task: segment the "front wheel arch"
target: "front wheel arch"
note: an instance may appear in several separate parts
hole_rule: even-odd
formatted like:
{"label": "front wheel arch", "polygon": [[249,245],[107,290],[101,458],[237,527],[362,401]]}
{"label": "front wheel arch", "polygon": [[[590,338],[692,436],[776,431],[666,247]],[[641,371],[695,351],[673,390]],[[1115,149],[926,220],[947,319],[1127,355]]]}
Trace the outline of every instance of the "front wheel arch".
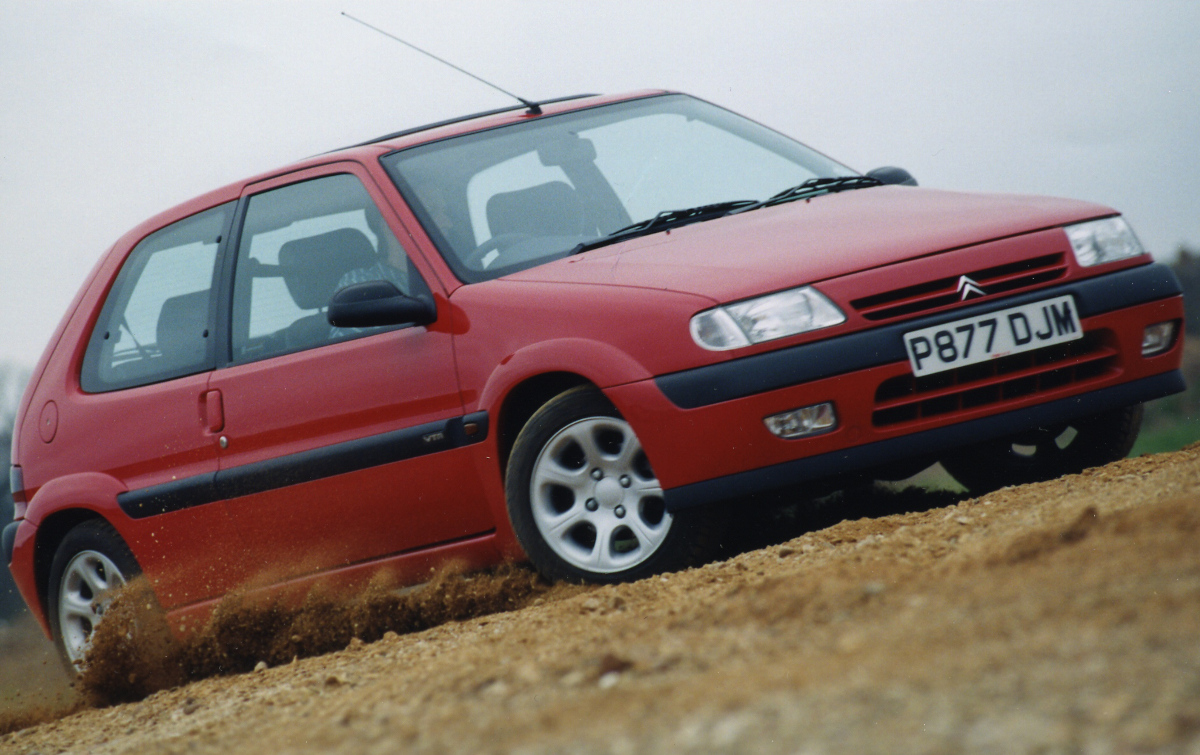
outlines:
{"label": "front wheel arch", "polygon": [[522,429],[539,409],[560,394],[578,387],[587,387],[598,390],[587,378],[572,372],[552,372],[538,375],[521,382],[508,392],[498,412],[496,433],[499,454],[498,460],[502,477],[506,477],[508,463],[513,445]]}
{"label": "front wheel arch", "polygon": [[594,386],[582,385],[562,392],[539,408],[520,431],[508,461],[505,488],[507,514],[521,547],[537,569],[550,579],[574,582],[614,583],[633,580],[697,563],[710,552],[715,542],[715,520],[705,507],[667,513],[661,489],[632,427],[625,421],[612,403]]}

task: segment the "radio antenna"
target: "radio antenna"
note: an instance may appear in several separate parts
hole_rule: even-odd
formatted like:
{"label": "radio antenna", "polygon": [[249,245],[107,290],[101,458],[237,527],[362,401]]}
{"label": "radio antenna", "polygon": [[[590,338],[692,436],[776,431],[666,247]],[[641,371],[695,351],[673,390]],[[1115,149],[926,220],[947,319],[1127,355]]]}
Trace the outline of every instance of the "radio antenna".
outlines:
{"label": "radio antenna", "polygon": [[517,100],[528,108],[528,115],[542,115],[542,110],[538,103],[526,100],[456,65],[398,37],[351,15],[341,11],[341,15],[379,33],[456,70],[504,94]]}

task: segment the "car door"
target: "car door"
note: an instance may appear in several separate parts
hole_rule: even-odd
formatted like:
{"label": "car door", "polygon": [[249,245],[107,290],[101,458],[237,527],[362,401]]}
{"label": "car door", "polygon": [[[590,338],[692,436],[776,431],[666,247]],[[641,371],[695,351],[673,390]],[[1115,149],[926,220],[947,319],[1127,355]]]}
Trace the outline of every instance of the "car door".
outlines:
{"label": "car door", "polygon": [[[454,363],[447,305],[441,293],[428,284],[399,241],[396,218],[380,211],[377,188],[359,165],[342,163],[251,187],[243,198],[243,216],[234,267],[229,326],[229,365],[215,373],[209,386],[223,401],[225,425],[221,438],[218,485],[227,498],[231,516],[268,581],[360,563],[480,534],[493,528],[466,446],[486,437],[485,417],[464,417]],[[331,295],[345,285],[379,279],[391,281],[406,294],[431,298],[439,307],[439,318],[428,326],[404,325],[363,330],[331,327],[324,311]]]}

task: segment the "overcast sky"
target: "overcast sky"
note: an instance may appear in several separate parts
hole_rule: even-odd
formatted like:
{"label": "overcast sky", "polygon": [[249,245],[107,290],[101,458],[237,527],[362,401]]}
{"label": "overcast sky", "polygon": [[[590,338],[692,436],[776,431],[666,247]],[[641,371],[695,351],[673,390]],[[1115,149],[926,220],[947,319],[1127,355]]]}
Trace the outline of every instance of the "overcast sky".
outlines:
{"label": "overcast sky", "polygon": [[408,39],[528,99],[651,88],[678,89],[715,101],[781,130],[861,171],[893,163],[909,169],[923,185],[946,189],[1063,195],[1106,203],[1124,212],[1150,251],[1167,259],[1181,243],[1200,243],[1200,1],[917,0],[689,2],[511,2],[434,2],[100,2],[0,0],[0,359],[33,365],[88,270],[119,236],[145,218],[205,191],[310,155],[407,127],[510,104],[506,97],[339,16],[343,10]]}

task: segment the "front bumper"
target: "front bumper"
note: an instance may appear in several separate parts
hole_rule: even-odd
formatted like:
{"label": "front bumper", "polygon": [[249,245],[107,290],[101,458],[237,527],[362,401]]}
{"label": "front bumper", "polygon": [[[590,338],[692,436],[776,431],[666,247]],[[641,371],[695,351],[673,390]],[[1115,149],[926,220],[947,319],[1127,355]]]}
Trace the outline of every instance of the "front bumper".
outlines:
{"label": "front bumper", "polygon": [[[1141,336],[1146,325],[1184,317],[1180,288],[1169,267],[1151,264],[811,343],[790,347],[610,389],[609,396],[637,430],[663,488],[668,509],[677,509],[936,454],[941,451],[1164,396],[1185,389],[1179,369],[1182,337],[1166,353],[1141,357]],[[1066,294],[1074,297],[1086,338],[1059,362],[1031,365],[977,384],[913,380],[901,335],[906,332]],[[778,439],[763,426],[763,417],[831,400],[838,411],[838,429],[823,435],[795,440]]]}
{"label": "front bumper", "polygon": [[1033,428],[1065,423],[1075,419],[1181,392],[1186,388],[1181,371],[1173,371],[1119,385],[1022,409],[831,452],[670,489],[663,494],[668,508],[672,510],[719,501],[750,493],[777,489],[799,483],[877,467],[983,441],[1012,435]]}

